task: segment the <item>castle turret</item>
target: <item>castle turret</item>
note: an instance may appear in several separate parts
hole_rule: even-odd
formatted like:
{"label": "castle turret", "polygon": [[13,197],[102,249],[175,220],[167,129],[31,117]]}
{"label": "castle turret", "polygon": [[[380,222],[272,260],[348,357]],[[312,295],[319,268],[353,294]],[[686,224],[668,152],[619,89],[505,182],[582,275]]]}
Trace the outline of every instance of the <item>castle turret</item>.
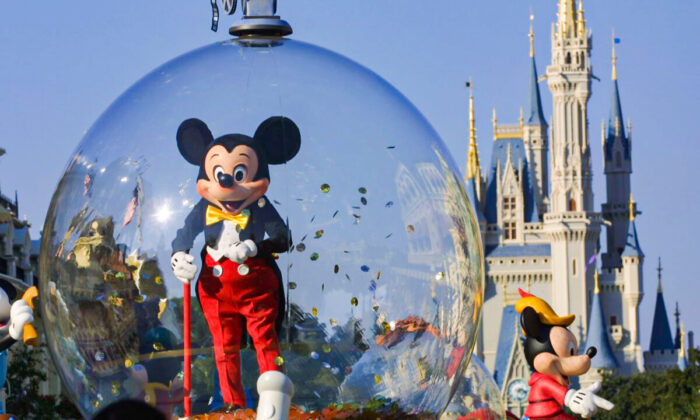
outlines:
{"label": "castle turret", "polygon": [[474,104],[473,87],[471,81],[466,84],[469,89],[469,141],[467,159],[465,174],[465,181],[467,189],[467,194],[476,216],[479,224],[483,244],[486,225],[486,219],[483,213],[483,198],[482,193],[485,189],[479,161],[476,133],[474,111]]}
{"label": "castle turret", "polygon": [[664,301],[661,277],[662,268],[661,265],[661,260],[659,257],[657,295],[649,348],[644,354],[645,369],[654,371],[665,370],[676,366],[678,362],[678,351],[674,346],[665,305]]}
{"label": "castle turret", "polygon": [[[538,75],[535,60],[533,27],[531,22],[528,37],[530,41],[530,55],[529,102],[527,114],[523,127],[523,139],[527,157],[533,177],[533,186],[539,218],[547,211],[548,182],[548,163],[547,159],[548,141],[548,125],[544,117],[538,83]],[[530,15],[531,21],[534,17]]]}

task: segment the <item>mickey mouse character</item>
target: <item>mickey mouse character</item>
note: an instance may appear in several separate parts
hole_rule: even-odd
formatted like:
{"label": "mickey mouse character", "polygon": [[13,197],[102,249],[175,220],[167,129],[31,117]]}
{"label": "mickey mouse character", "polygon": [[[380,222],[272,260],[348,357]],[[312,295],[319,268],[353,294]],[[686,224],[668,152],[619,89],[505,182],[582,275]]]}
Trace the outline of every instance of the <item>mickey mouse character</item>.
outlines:
{"label": "mickey mouse character", "polygon": [[33,322],[33,310],[25,300],[21,299],[12,302],[17,296],[17,292],[14,286],[9,282],[0,278],[0,352],[5,350],[12,346],[15,342],[20,341],[23,337],[24,326]]}
{"label": "mickey mouse character", "polygon": [[288,227],[265,195],[270,183],[269,164],[284,164],[297,154],[301,141],[299,129],[291,119],[279,116],[266,119],[257,129],[252,138],[242,134],[228,134],[215,139],[205,123],[197,119],[185,120],[177,131],[177,145],[182,156],[190,163],[199,166],[197,189],[202,198],[193,208],[172,243],[173,253],[171,263],[175,276],[183,282],[191,282],[197,270],[193,255],[188,254],[196,236],[204,230],[206,244],[201,253],[203,263],[197,286],[197,294],[212,335],[220,386],[224,402],[232,406],[246,407],[246,397],[241,381],[240,348],[245,329],[252,339],[262,379],[265,372],[282,370],[275,361],[280,354],[277,328],[280,324],[284,311],[283,288],[280,273],[272,254],[287,251],[291,245],[291,236]]}
{"label": "mickey mouse character", "polygon": [[596,413],[599,407],[608,410],[614,409],[614,404],[594,394],[600,389],[600,382],[596,382],[587,388],[580,390],[569,389],[569,377],[585,374],[590,368],[591,360],[597,353],[596,347],[589,347],[584,355],[579,355],[576,337],[567,327],[573,323],[575,315],[558,316],[544,300],[518,289],[522,298],[516,304],[515,309],[520,314],[520,325],[525,336],[524,351],[527,362],[534,371],[529,381],[530,389],[528,397],[529,405],[524,413],[526,418],[533,420],[576,420],[564,412],[564,406],[587,419]]}

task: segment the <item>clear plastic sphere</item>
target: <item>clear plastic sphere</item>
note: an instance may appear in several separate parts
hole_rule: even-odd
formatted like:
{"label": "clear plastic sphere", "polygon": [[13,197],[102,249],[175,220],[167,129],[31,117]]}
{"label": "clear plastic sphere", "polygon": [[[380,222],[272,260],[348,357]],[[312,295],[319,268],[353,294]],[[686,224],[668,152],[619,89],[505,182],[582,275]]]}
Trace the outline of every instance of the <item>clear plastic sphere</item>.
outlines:
{"label": "clear plastic sphere", "polygon": [[[436,132],[409,101],[379,76],[342,56],[308,44],[285,39],[247,39],[215,43],[176,58],[144,77],[112,104],[82,139],[57,187],[44,225],[40,265],[42,307],[49,347],[68,392],[86,416],[114,400],[129,397],[142,398],[169,413],[182,414],[183,341],[182,284],[172,271],[173,241],[200,204],[199,167],[186,161],[175,140],[181,123],[194,117],[204,122],[215,139],[230,133],[253,137],[261,123],[272,116],[287,116],[299,129],[301,141],[298,153],[285,164],[269,164],[269,187],[264,196],[251,204],[250,224],[261,225],[255,214],[277,212],[291,233],[292,247],[272,252],[257,239],[260,265],[248,264],[239,277],[256,274],[273,266],[282,287],[275,296],[282,325],[275,329],[281,351],[273,360],[296,384],[292,403],[314,411],[340,401],[366,405],[377,399],[415,413],[441,413],[458,384],[446,368],[452,364],[462,370],[468,353],[452,350],[473,348],[484,268],[477,222],[469,206],[458,169]],[[197,284],[192,281],[192,412],[205,413],[220,387],[216,379],[213,337],[196,296]],[[241,345],[243,387],[249,407],[256,404],[257,357],[250,338],[233,337]],[[233,275],[229,264],[207,264],[206,233],[199,233],[189,251],[199,271],[206,267],[210,276]],[[205,182],[226,184],[230,178],[204,173]]]}
{"label": "clear plastic sphere", "polygon": [[476,355],[472,355],[468,366],[464,373],[461,383],[440,420],[452,420],[456,419],[463,420],[469,419],[488,420],[506,420],[505,406],[501,397],[501,393],[497,384],[483,363]]}

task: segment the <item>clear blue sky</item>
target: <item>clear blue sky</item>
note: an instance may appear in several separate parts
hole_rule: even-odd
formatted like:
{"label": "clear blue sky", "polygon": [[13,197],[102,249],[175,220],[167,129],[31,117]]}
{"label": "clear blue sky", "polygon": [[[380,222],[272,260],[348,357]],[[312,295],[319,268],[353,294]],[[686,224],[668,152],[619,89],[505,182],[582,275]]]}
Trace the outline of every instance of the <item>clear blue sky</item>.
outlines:
{"label": "clear blue sky", "polygon": [[[0,160],[0,185],[7,196],[19,191],[20,213],[33,223],[32,236],[37,238],[52,193],[68,159],[86,129],[119,94],[156,66],[193,48],[226,38],[232,18],[223,16],[219,33],[209,31],[211,9],[207,0],[99,1],[74,0],[45,2],[4,1],[0,29],[0,145],[8,151]],[[610,97],[610,32],[613,27],[622,41],[618,46],[618,71],[624,117],[633,122],[633,193],[643,213],[636,221],[645,256],[645,294],[641,307],[641,345],[647,349],[655,299],[657,258],[663,257],[665,298],[670,317],[675,301],[679,301],[687,327],[700,333],[700,275],[697,212],[700,202],[697,173],[700,158],[698,116],[700,109],[700,36],[697,30],[700,1],[585,0],[586,19],[594,34],[593,65],[600,82],[594,82],[589,116],[592,145],[600,145],[600,121],[608,116]],[[556,0],[511,1],[500,0],[478,1],[373,0],[369,1],[279,0],[279,13],[295,27],[293,37],[335,50],[369,67],[396,86],[422,111],[441,135],[458,162],[464,165],[467,145],[467,99],[464,83],[471,74],[475,86],[477,129],[482,163],[491,161],[491,107],[497,107],[500,123],[517,123],[519,106],[526,106],[528,66],[528,15],[531,6],[535,15],[536,50],[540,75],[548,62],[550,25],[555,20]],[[593,148],[596,208],[605,198],[600,147]],[[543,84],[545,116],[551,115],[551,97]]]}

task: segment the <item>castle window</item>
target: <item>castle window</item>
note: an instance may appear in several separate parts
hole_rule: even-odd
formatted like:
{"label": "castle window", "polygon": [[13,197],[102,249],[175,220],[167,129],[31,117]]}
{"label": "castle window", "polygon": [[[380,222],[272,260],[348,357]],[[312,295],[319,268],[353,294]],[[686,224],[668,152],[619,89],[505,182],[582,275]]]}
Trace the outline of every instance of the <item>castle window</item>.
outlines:
{"label": "castle window", "polygon": [[610,316],[610,325],[612,326],[617,325],[617,320],[616,316]]}
{"label": "castle window", "polygon": [[573,259],[572,262],[572,273],[575,277],[576,273],[576,259]]}
{"label": "castle window", "polygon": [[569,211],[577,211],[576,202],[573,198],[569,200]]}
{"label": "castle window", "polygon": [[504,197],[503,202],[503,206],[504,210],[514,210],[515,208],[515,197]]}
{"label": "castle window", "polygon": [[566,54],[565,64],[571,64],[571,54],[569,53]]}
{"label": "castle window", "polygon": [[516,239],[516,226],[515,222],[505,222],[504,225],[505,239]]}

